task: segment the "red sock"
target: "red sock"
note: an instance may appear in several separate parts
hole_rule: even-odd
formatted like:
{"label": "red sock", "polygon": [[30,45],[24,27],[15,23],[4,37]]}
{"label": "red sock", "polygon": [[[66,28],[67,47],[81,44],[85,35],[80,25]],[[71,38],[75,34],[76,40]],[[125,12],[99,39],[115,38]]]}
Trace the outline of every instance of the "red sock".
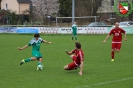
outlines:
{"label": "red sock", "polygon": [[112,51],[111,54],[112,59],[114,59],[114,51]]}

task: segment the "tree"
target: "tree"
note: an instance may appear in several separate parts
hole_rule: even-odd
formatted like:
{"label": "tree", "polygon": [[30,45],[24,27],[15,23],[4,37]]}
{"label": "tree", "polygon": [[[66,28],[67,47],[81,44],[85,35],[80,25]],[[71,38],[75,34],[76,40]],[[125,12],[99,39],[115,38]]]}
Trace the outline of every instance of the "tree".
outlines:
{"label": "tree", "polygon": [[83,0],[85,1],[81,0],[76,0],[76,15],[79,16],[97,16],[97,11],[98,9],[101,5],[102,0]]}
{"label": "tree", "polygon": [[8,9],[9,10],[2,10],[4,14],[2,15],[3,23],[14,25],[16,25],[17,21],[17,19],[16,12],[14,11],[12,11]]}
{"label": "tree", "polygon": [[30,23],[31,21],[31,26],[34,19],[34,15],[35,13],[33,11],[34,7],[33,9],[33,6],[31,6],[30,9],[28,9],[24,11],[23,10],[23,15],[27,15],[27,16],[29,20]]}
{"label": "tree", "polygon": [[58,0],[59,5],[59,9],[58,13],[59,11],[59,16],[64,17],[71,17],[72,15],[72,0]]}
{"label": "tree", "polygon": [[17,21],[16,18],[17,20],[16,15],[16,13],[15,12],[11,12],[11,15],[10,13],[11,19],[10,17],[11,21],[11,25],[16,25]]}
{"label": "tree", "polygon": [[[75,0],[75,17],[90,16],[97,16],[97,14],[98,16],[97,11],[101,4],[102,0]],[[72,15],[72,0],[58,0],[59,6],[59,16],[64,17],[71,17]],[[74,19],[77,20],[80,22],[85,21],[88,21],[85,19],[86,20],[82,19]]]}
{"label": "tree", "polygon": [[34,8],[33,12],[35,13],[37,18],[39,19],[39,17],[42,21],[42,24],[47,24],[49,18],[47,17],[50,16],[54,13],[57,13],[58,9],[58,6],[57,1],[53,0],[35,0],[33,3]]}
{"label": "tree", "polygon": [[[102,0],[75,0],[75,15],[78,16],[96,16],[97,15],[97,11],[99,7],[101,4]],[[59,6],[59,16],[67,17],[72,16],[72,0],[58,0]]]}
{"label": "tree", "polygon": [[2,18],[4,24],[10,24],[10,20],[9,20],[11,12],[11,10],[1,10],[3,11]]}
{"label": "tree", "polygon": [[129,21],[133,21],[133,12],[129,14]]}

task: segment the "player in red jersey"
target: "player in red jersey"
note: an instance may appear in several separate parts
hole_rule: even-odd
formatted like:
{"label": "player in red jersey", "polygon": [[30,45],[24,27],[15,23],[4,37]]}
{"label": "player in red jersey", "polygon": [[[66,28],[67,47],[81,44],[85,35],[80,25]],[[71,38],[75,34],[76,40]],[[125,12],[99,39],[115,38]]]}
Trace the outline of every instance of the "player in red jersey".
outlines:
{"label": "player in red jersey", "polygon": [[114,60],[114,56],[115,52],[119,52],[121,47],[122,39],[122,34],[124,34],[124,40],[127,41],[126,36],[126,31],[121,28],[119,28],[119,24],[117,21],[115,24],[115,28],[113,28],[103,42],[104,44],[106,41],[110,36],[111,35],[113,35],[112,42],[112,46],[111,59],[112,57],[111,61],[113,62]]}
{"label": "player in red jersey", "polygon": [[70,57],[72,58],[73,62],[65,66],[64,65],[64,70],[73,70],[78,68],[79,66],[80,68],[79,75],[82,75],[83,68],[84,62],[84,53],[81,48],[81,44],[77,42],[75,44],[75,49],[70,52],[66,51],[65,51],[68,55],[72,55]]}

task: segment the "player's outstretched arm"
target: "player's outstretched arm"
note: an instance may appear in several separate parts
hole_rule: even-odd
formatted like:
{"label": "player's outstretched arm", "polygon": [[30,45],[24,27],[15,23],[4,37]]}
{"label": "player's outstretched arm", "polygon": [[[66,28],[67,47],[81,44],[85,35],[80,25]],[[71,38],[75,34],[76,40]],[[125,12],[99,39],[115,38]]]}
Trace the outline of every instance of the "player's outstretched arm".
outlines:
{"label": "player's outstretched arm", "polygon": [[84,61],[81,61],[80,68],[80,69],[79,75],[83,75],[82,74],[83,69]]}
{"label": "player's outstretched arm", "polygon": [[105,43],[106,41],[110,36],[109,34],[102,43]]}
{"label": "player's outstretched arm", "polygon": [[53,42],[49,42],[45,40],[42,41],[42,42],[47,44],[51,44]]}
{"label": "player's outstretched arm", "polygon": [[65,51],[68,55],[72,55],[73,53],[66,50]]}
{"label": "player's outstretched arm", "polygon": [[21,48],[22,47],[18,47],[19,50],[22,50],[28,47],[28,45],[25,45],[25,46]]}
{"label": "player's outstretched arm", "polygon": [[124,40],[127,41],[126,34],[125,32],[124,36]]}

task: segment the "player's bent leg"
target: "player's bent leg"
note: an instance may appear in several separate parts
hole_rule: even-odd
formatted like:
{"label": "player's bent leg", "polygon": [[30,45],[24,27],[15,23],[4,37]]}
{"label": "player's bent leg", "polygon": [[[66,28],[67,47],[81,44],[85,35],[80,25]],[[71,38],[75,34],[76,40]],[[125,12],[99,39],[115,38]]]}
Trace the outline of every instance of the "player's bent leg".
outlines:
{"label": "player's bent leg", "polygon": [[76,56],[74,55],[72,55],[70,56],[73,61],[76,60]]}
{"label": "player's bent leg", "polygon": [[118,53],[121,51],[118,49],[115,51]]}
{"label": "player's bent leg", "polygon": [[20,65],[24,64],[25,62],[29,62],[35,60],[35,58],[33,57],[25,59],[23,59],[20,63]]}
{"label": "player's bent leg", "polygon": [[70,57],[73,61],[73,56],[75,55],[70,55]]}
{"label": "player's bent leg", "polygon": [[117,49],[112,49],[113,52],[117,51],[115,50]]}
{"label": "player's bent leg", "polygon": [[111,56],[111,62],[115,61],[114,60],[115,49],[112,49]]}
{"label": "player's bent leg", "polygon": [[75,40],[78,41],[78,38],[76,33],[75,36]]}
{"label": "player's bent leg", "polygon": [[73,41],[74,35],[72,33],[72,37],[71,41]]}
{"label": "player's bent leg", "polygon": [[118,43],[117,46],[116,52],[119,53],[121,48],[121,43]]}
{"label": "player's bent leg", "polygon": [[31,57],[31,61],[33,61],[37,60],[37,57]]}
{"label": "player's bent leg", "polygon": [[25,63],[24,58],[20,63],[20,65],[24,64]]}
{"label": "player's bent leg", "polygon": [[64,70],[75,70],[79,67],[73,62],[71,62],[71,63],[65,66],[64,65]]}
{"label": "player's bent leg", "polygon": [[41,58],[37,59],[40,61],[38,62],[42,62],[43,59]]}
{"label": "player's bent leg", "polygon": [[37,58],[38,62],[39,60],[38,65],[42,65],[43,67],[42,62],[42,57]]}
{"label": "player's bent leg", "polygon": [[[38,64],[39,66],[40,64],[43,70],[44,68],[44,67],[42,63],[43,58],[42,57],[38,57],[37,60],[39,61]],[[38,67],[37,65],[37,69],[38,71]]]}
{"label": "player's bent leg", "polygon": [[118,54],[120,51],[121,47],[121,43],[118,43],[117,46],[116,50]]}
{"label": "player's bent leg", "polygon": [[64,65],[64,70],[70,70],[67,64],[65,67]]}

